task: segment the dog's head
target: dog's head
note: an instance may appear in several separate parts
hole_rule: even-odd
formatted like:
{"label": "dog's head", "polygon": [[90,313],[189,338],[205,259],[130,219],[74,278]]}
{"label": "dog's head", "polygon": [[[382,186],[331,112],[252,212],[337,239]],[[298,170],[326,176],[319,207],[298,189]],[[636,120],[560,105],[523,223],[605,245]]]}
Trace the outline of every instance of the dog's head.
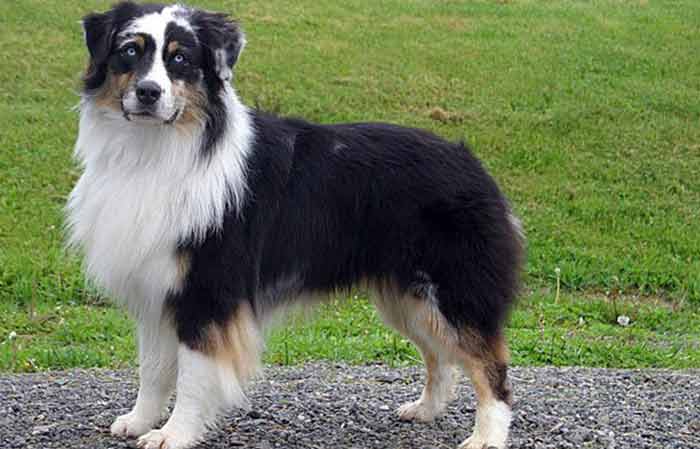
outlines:
{"label": "dog's head", "polygon": [[158,125],[192,121],[204,124],[212,104],[221,101],[221,92],[232,77],[233,68],[245,44],[245,38],[238,24],[223,14],[187,8],[179,5],[170,6],[121,2],[105,13],[88,14],[82,21],[90,60],[84,79],[84,96],[108,112],[118,112],[125,120]]}

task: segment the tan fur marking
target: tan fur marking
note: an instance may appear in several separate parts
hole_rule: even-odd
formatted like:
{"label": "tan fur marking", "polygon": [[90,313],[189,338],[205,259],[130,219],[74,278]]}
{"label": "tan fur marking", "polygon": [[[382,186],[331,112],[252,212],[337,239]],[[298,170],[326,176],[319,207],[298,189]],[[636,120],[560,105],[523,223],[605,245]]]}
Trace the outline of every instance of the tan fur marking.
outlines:
{"label": "tan fur marking", "polygon": [[170,53],[174,53],[178,48],[179,46],[179,42],[175,41],[171,41],[168,45],[167,47],[167,51]]}
{"label": "tan fur marking", "polygon": [[205,110],[204,109],[206,102],[205,94],[199,88],[185,83],[184,81],[178,80],[173,83],[173,94],[178,102],[183,105],[183,110],[180,117],[175,124],[181,131],[191,131],[198,126],[202,126],[206,120]]}
{"label": "tan fur marking", "polygon": [[177,276],[178,278],[177,283],[180,289],[183,286],[190,269],[191,265],[191,257],[188,253],[182,252],[177,254],[176,258],[177,268]]}
{"label": "tan fur marking", "polygon": [[214,358],[218,364],[233,369],[239,382],[244,383],[249,380],[259,371],[260,361],[263,345],[258,324],[248,303],[241,303],[234,315],[225,326],[211,325],[207,331],[207,340],[202,350]]}
{"label": "tan fur marking", "polygon": [[142,51],[145,47],[145,41],[144,37],[139,35],[140,36],[136,36],[133,40],[133,42],[137,44],[141,49]]}
{"label": "tan fur marking", "polygon": [[95,97],[95,103],[100,107],[110,108],[121,112],[121,99],[125,92],[129,87],[132,82],[134,77],[134,73],[116,74],[108,72],[106,81]]}
{"label": "tan fur marking", "polygon": [[375,302],[383,317],[388,324],[396,328],[402,333],[412,339],[433,340],[432,346],[439,344],[440,348],[431,348],[435,350],[442,348],[447,349],[459,344],[459,336],[455,330],[445,319],[441,312],[429,301],[421,299],[408,295],[401,296],[397,287],[387,283],[378,284],[374,283],[374,288],[378,291],[379,295]]}
{"label": "tan fur marking", "polygon": [[490,401],[494,397],[485,365],[482,361],[465,353],[459,353],[459,358],[466,374],[468,375],[474,387],[478,403],[485,403]]}
{"label": "tan fur marking", "polygon": [[505,402],[510,405],[512,401],[511,389],[507,377],[507,365],[509,358],[509,354],[505,338],[500,335],[493,337],[488,341],[473,332],[464,334],[458,354],[458,358],[465,371],[469,375],[477,390],[477,401],[489,400],[495,398]]}
{"label": "tan fur marking", "polygon": [[504,336],[500,335],[494,337],[490,343],[491,351],[492,351],[497,362],[501,363],[506,364],[510,362],[510,353]]}
{"label": "tan fur marking", "polygon": [[[430,391],[436,390],[441,388],[441,384],[446,381],[442,378],[441,371],[441,363],[438,355],[432,352],[421,349],[421,355],[426,366],[426,384],[425,388]],[[451,397],[453,393],[453,386],[449,386],[449,393]]]}

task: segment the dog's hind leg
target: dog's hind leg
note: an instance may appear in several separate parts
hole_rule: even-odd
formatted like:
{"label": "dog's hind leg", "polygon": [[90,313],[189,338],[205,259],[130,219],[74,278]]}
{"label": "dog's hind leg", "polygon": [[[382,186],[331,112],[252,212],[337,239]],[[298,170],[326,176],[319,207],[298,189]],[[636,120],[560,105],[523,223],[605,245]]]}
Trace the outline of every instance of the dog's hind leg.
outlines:
{"label": "dog's hind leg", "polygon": [[177,367],[177,346],[178,342],[172,322],[168,318],[163,318],[159,321],[152,323],[145,320],[140,322],[138,326],[139,372],[139,380],[140,384],[136,403],[132,411],[117,418],[109,429],[113,435],[123,437],[136,437],[144,434],[153,428],[161,418],[162,413],[175,387]]}
{"label": "dog's hind leg", "polygon": [[506,445],[511,418],[512,395],[507,376],[507,370],[508,352],[504,338],[500,335],[489,337],[482,336],[477,333],[471,334],[466,332],[462,335],[460,347],[457,351],[456,357],[466,373],[470,378],[475,390],[477,401],[477,407],[474,431],[470,437],[460,445],[460,449],[478,449],[489,448],[504,449]]}
{"label": "dog's hind leg", "polygon": [[405,404],[398,408],[397,412],[401,420],[414,420],[424,422],[431,421],[443,412],[448,402],[452,399],[455,382],[454,362],[450,360],[450,354],[444,351],[446,339],[451,338],[445,332],[441,322],[437,321],[429,304],[422,300],[409,295],[399,297],[386,289],[381,289],[379,296],[374,302],[384,322],[398,331],[413,342],[419,350],[426,366],[426,383],[419,400]]}
{"label": "dog's hind leg", "polygon": [[212,323],[204,329],[196,342],[188,341],[181,341],[178,348],[178,368],[175,406],[171,417],[161,429],[151,431],[138,439],[138,447],[145,449],[183,449],[191,447],[200,442],[208,429],[215,426],[220,417],[234,407],[248,409],[249,403],[244,392],[245,383],[254,375],[258,368],[262,349],[262,342],[257,322],[248,304],[240,304],[232,317],[224,324]]}
{"label": "dog's hind leg", "polygon": [[398,330],[419,348],[427,369],[427,381],[420,399],[398,408],[400,419],[413,419],[427,422],[441,413],[452,396],[454,383],[453,366],[461,366],[472,381],[477,399],[476,421],[472,436],[460,445],[461,449],[505,448],[511,419],[511,392],[507,379],[507,367],[508,353],[504,338],[500,335],[487,337],[478,332],[470,330],[458,330],[447,321],[429,294],[422,294],[420,298],[409,294],[401,296],[386,293],[385,287],[375,303],[384,321]]}

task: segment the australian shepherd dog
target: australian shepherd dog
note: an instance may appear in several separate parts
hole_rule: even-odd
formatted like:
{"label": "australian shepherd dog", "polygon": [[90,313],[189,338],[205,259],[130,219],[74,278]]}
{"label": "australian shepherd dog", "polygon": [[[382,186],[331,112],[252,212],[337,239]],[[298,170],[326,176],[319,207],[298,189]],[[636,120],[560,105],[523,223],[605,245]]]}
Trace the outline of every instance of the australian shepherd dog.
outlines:
{"label": "australian shepherd dog", "polygon": [[[230,82],[245,42],[240,26],[226,15],[187,7],[121,2],[107,12],[88,14],[82,22],[89,56],[80,105],[80,121],[75,153],[82,171],[67,204],[69,244],[83,252],[86,276],[123,306],[137,323],[140,385],[133,411],[115,419],[110,432],[119,437],[138,437],[138,446],[147,449],[177,449],[194,447],[228,410],[249,407],[244,386],[258,370],[266,325],[289,306],[357,286],[369,289],[382,319],[417,345],[427,368],[427,380],[420,398],[397,409],[398,420],[430,421],[442,413],[452,395],[455,368],[462,368],[474,384],[478,403],[473,434],[459,447],[472,449],[505,448],[511,417],[511,393],[507,376],[508,353],[502,327],[517,294],[524,242],[519,222],[497,184],[464,144],[450,143],[426,131],[380,123],[318,124],[272,115],[243,106]],[[156,427],[173,392],[177,397],[170,417],[160,429]]]}

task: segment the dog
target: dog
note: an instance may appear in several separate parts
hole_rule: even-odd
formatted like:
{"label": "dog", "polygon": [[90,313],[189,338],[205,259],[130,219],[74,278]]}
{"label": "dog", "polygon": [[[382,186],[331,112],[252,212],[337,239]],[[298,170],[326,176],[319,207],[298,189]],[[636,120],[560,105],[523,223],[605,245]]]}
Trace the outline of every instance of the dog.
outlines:
{"label": "dog", "polygon": [[[137,323],[140,385],[134,409],[113,422],[110,433],[119,437],[137,437],[138,446],[145,449],[183,449],[199,444],[221,416],[235,407],[249,408],[244,386],[259,370],[264,332],[272,317],[296,304],[314,302],[333,292],[358,286],[369,288],[381,318],[418,346],[427,370],[427,380],[420,399],[398,408],[398,420],[430,421],[442,413],[452,395],[455,368],[463,369],[476,387],[477,405],[474,432],[460,447],[470,449],[505,448],[511,417],[511,391],[507,376],[508,352],[502,327],[517,296],[525,243],[520,223],[500,188],[465,144],[448,142],[426,131],[379,123],[318,125],[299,119],[284,118],[243,106],[232,85],[234,70],[246,42],[241,26],[227,15],[181,6],[120,2],[104,13],[90,13],[82,21],[89,62],[84,74],[75,154],[82,172],[66,203],[67,243],[82,253],[87,278],[122,305]],[[172,414],[162,428],[155,429],[173,392],[177,395]]]}

